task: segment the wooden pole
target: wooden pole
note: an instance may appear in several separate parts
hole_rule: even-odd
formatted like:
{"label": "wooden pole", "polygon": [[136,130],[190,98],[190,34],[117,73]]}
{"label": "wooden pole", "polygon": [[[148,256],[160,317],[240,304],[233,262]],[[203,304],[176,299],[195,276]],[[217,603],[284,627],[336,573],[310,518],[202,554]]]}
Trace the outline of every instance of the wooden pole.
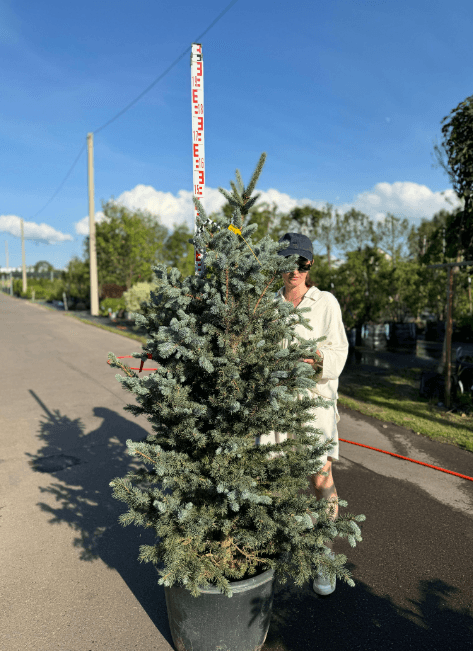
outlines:
{"label": "wooden pole", "polygon": [[468,276],[468,287],[469,305],[469,311],[470,317],[472,314],[472,302],[471,283],[471,276]]}
{"label": "wooden pole", "polygon": [[23,293],[27,293],[27,279],[25,259],[24,233],[24,221],[25,220],[21,219],[21,229],[22,251],[22,289]]}
{"label": "wooden pole", "polygon": [[96,249],[95,221],[94,198],[94,178],[93,155],[93,133],[87,133],[88,162],[88,189],[89,211],[89,247],[90,269],[90,293],[91,315],[95,316],[99,316],[98,293],[97,260]]}
{"label": "wooden pole", "polygon": [[451,394],[451,358],[453,323],[453,268],[461,266],[473,266],[473,261],[462,261],[462,262],[428,265],[428,268],[448,268],[449,273],[447,287],[447,317],[445,341],[446,354],[445,377],[445,404],[448,410],[450,408]]}
{"label": "wooden pole", "polygon": [[451,265],[448,271],[447,296],[447,312],[446,335],[446,373],[445,396],[445,404],[447,409],[450,409],[451,395],[451,354],[452,342],[453,320],[453,280],[454,276],[453,269]]}

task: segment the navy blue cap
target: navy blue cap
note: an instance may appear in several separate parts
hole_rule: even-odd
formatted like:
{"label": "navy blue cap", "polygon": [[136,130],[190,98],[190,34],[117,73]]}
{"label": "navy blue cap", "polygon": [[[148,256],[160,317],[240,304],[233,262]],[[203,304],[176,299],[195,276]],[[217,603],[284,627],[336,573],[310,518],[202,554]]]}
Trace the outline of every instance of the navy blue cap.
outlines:
{"label": "navy blue cap", "polygon": [[285,249],[278,251],[278,255],[286,257],[292,255],[297,255],[305,258],[310,261],[313,261],[313,255],[312,242],[307,236],[297,233],[287,233],[279,239],[279,243],[289,241],[289,246]]}

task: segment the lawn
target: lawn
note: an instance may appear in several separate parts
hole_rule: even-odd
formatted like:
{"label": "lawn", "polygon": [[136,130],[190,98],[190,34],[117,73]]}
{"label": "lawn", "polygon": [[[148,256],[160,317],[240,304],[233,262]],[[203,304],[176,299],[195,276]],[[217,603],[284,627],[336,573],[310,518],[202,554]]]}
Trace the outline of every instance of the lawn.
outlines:
{"label": "lawn", "polygon": [[450,443],[473,452],[473,415],[467,411],[456,413],[448,413],[444,407],[438,408],[436,399],[429,401],[419,397],[419,387],[421,372],[420,368],[401,369],[395,372],[376,373],[361,369],[348,369],[341,378],[339,394],[339,403],[344,406],[353,409],[382,421],[397,424],[432,439]]}

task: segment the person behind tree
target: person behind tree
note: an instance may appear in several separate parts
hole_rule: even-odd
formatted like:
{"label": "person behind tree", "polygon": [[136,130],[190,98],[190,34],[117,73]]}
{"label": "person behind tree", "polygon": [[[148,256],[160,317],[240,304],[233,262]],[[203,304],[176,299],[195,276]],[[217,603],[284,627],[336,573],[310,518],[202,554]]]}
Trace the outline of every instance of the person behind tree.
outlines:
{"label": "person behind tree", "polygon": [[[314,427],[321,430],[323,442],[333,439],[333,446],[321,459],[324,465],[319,474],[308,475],[309,492],[319,499],[326,499],[334,503],[330,506],[334,521],[338,515],[338,497],[332,474],[332,460],[339,460],[339,449],[337,424],[340,418],[337,410],[338,386],[338,379],[344,367],[348,353],[348,344],[338,301],[332,293],[318,290],[309,279],[309,273],[313,260],[312,243],[308,237],[297,233],[286,233],[278,242],[289,241],[289,246],[278,253],[284,256],[299,255],[298,266],[292,273],[282,273],[284,285],[276,294],[276,299],[292,302],[295,307],[310,308],[310,312],[304,313],[305,318],[309,320],[312,331],[299,324],[294,331],[305,339],[327,338],[318,346],[317,354],[322,360],[306,359],[301,361],[311,364],[318,376],[318,382],[313,392],[333,402],[329,408],[319,407],[313,409]],[[313,589],[317,594],[327,595],[333,592],[329,579],[320,575],[313,581]],[[257,444],[277,444],[287,439],[286,433],[272,432],[258,438]],[[286,349],[290,342],[283,340],[280,345]]]}

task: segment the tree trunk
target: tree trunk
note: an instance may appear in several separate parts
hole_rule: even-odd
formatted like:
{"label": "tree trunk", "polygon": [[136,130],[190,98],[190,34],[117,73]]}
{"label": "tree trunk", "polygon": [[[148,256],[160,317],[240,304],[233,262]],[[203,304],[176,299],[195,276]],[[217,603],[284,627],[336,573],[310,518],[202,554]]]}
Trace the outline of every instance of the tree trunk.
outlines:
{"label": "tree trunk", "polygon": [[[448,323],[448,301],[449,293],[451,290],[452,312],[451,318],[453,322],[454,289],[455,287],[455,276],[459,271],[460,267],[456,266],[451,269],[452,273],[449,272],[447,278],[447,293],[446,291],[447,303],[445,313],[445,318],[446,324],[441,357],[437,370],[438,373],[444,374],[447,368],[447,348],[450,347],[450,357],[451,355],[451,339],[448,343],[449,324]],[[462,255],[458,252],[456,262],[461,262]],[[453,360],[450,359],[450,365]],[[453,323],[452,328],[453,330]]]}

